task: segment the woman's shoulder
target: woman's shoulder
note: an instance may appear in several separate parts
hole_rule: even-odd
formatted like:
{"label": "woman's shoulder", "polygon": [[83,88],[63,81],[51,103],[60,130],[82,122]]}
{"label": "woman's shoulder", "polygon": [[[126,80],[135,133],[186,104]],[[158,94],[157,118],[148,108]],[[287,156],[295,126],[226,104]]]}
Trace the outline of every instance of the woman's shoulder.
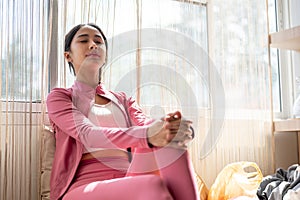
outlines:
{"label": "woman's shoulder", "polygon": [[50,99],[62,97],[71,97],[72,95],[72,88],[53,88],[50,92],[47,97],[48,101]]}
{"label": "woman's shoulder", "polygon": [[60,93],[71,94],[72,92],[72,88],[60,88],[56,87],[58,88],[54,88],[50,91],[50,95],[52,93]]}

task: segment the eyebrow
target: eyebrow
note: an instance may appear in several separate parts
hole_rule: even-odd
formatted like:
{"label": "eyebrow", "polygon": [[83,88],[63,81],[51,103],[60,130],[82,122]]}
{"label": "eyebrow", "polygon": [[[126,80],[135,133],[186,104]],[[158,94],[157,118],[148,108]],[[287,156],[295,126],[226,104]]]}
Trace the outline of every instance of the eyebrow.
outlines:
{"label": "eyebrow", "polygon": [[[85,37],[89,37],[89,35],[87,34],[82,34],[77,37],[78,38]],[[101,39],[103,38],[99,35],[95,35],[94,37],[101,38]]]}

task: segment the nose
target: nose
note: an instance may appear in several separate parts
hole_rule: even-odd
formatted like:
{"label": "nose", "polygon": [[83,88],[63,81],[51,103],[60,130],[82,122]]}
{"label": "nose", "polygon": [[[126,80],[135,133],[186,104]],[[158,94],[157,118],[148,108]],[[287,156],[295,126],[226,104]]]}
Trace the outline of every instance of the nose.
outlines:
{"label": "nose", "polygon": [[95,42],[91,42],[90,47],[90,49],[97,49],[98,47],[96,43]]}

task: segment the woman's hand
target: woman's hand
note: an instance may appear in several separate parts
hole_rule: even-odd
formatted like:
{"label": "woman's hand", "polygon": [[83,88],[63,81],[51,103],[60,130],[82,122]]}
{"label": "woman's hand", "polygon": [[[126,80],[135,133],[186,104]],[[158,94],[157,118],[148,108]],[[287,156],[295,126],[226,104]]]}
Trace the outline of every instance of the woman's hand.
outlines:
{"label": "woman's hand", "polygon": [[188,120],[182,119],[181,113],[177,111],[178,112],[171,113],[161,120],[155,121],[148,129],[147,134],[148,138],[148,142],[152,145],[157,147],[170,146],[176,148],[182,149],[186,149],[187,147],[187,143],[192,140],[192,137],[193,133],[191,127],[192,122]]}

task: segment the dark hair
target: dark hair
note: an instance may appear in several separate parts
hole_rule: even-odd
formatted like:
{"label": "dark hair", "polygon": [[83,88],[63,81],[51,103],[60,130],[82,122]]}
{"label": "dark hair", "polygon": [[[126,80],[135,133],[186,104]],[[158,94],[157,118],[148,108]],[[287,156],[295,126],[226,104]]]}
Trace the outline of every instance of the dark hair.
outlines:
{"label": "dark hair", "polygon": [[[106,37],[100,27],[95,24],[91,23],[86,23],[88,24],[81,24],[77,25],[70,30],[65,36],[65,42],[64,51],[66,52],[70,51],[71,44],[73,39],[76,34],[80,29],[81,28],[86,25],[91,26],[97,29],[100,33],[104,40],[106,48],[106,55],[105,62],[107,58],[107,47],[108,49],[107,41]],[[72,71],[75,76],[75,70],[73,64],[70,62],[68,62],[70,70],[71,73]]]}

